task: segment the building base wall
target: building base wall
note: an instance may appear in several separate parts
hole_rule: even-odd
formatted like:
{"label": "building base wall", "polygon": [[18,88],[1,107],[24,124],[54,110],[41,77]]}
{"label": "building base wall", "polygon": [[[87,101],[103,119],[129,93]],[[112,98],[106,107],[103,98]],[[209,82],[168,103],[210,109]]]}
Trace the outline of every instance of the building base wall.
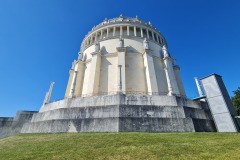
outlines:
{"label": "building base wall", "polygon": [[63,119],[51,120],[35,122],[32,122],[24,125],[21,131],[21,133],[48,133],[67,132],[118,132],[118,118],[88,118],[84,119]]}
{"label": "building base wall", "polygon": [[122,132],[195,132],[192,120],[191,118],[152,118],[148,117],[138,118],[130,118],[124,117],[126,118],[119,118],[119,131]]}
{"label": "building base wall", "polygon": [[1,117],[0,120],[0,138],[7,136],[8,136],[12,135],[16,133],[20,133],[22,128],[24,124],[30,122],[32,118],[33,114],[38,113],[35,111],[18,111],[15,118],[11,117]]}
{"label": "building base wall", "polygon": [[[130,131],[139,132],[203,132],[216,131],[211,115],[208,108],[205,103],[203,104],[199,102],[172,96],[167,99],[163,97],[152,96],[115,95],[114,96],[104,97],[88,97],[84,97],[84,103],[89,104],[84,107],[80,101],[82,98],[65,99],[60,102],[54,102],[46,105],[45,109],[43,105],[40,112],[18,112],[17,116],[13,119],[0,119],[0,133],[1,137],[15,133],[45,133],[68,132],[132,132]],[[101,105],[92,106],[94,103]],[[161,101],[163,99],[166,101]]]}

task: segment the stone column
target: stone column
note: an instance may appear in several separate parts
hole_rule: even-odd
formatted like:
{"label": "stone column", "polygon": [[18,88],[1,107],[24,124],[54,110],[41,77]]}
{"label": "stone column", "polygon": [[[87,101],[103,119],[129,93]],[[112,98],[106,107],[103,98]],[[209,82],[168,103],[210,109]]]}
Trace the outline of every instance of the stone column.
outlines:
{"label": "stone column", "polygon": [[147,34],[147,39],[150,39],[149,34],[148,28],[147,30],[146,28]]}
{"label": "stone column", "polygon": [[95,41],[96,43],[98,39],[97,38],[97,33],[96,31],[95,37]]}
{"label": "stone column", "polygon": [[88,47],[89,44],[89,38],[87,38],[86,43]]}
{"label": "stone column", "polygon": [[78,97],[81,96],[82,92],[83,85],[84,69],[84,62],[80,60],[78,60],[77,71],[76,77],[75,88],[74,96]]}
{"label": "stone column", "polygon": [[100,70],[101,64],[101,54],[98,52],[93,52],[92,55],[90,70],[90,72],[88,84],[88,90],[87,94],[94,95],[98,95],[99,89]]}
{"label": "stone column", "polygon": [[157,36],[156,34],[157,40],[157,42],[160,43],[159,40],[158,34]]}
{"label": "stone column", "polygon": [[172,60],[173,60],[169,55],[167,50],[165,46],[163,48],[164,56],[163,61],[164,59],[165,69],[166,76],[168,83],[168,84],[169,95],[173,95],[173,94],[177,95],[181,94],[179,93],[179,89],[178,87],[176,78],[174,73]]}
{"label": "stone column", "polygon": [[119,69],[118,70],[118,92],[125,92],[126,90],[126,82],[125,63],[126,47],[117,47],[118,57],[118,65]]}
{"label": "stone column", "polygon": [[134,36],[137,36],[136,30],[136,26],[134,26]]}
{"label": "stone column", "polygon": [[161,44],[164,45],[164,41],[161,37]]}
{"label": "stone column", "polygon": [[186,95],[186,93],[183,85],[182,80],[180,73],[180,67],[178,65],[174,65],[176,66],[173,66],[174,73],[176,78],[178,88],[180,95],[185,97]]}
{"label": "stone column", "polygon": [[71,69],[69,72],[69,78],[68,83],[65,94],[65,98],[69,98],[71,89],[72,81],[73,81],[74,69]]}
{"label": "stone column", "polygon": [[156,78],[155,70],[154,66],[153,57],[149,55],[150,50],[149,49],[145,49],[144,54],[143,52],[144,65],[145,69],[145,73],[147,84],[147,90],[148,94],[153,95],[151,94],[158,93],[158,86]]}
{"label": "stone column", "polygon": [[101,34],[100,39],[103,39],[103,30],[101,30]]}
{"label": "stone column", "polygon": [[129,37],[129,26],[127,26],[127,34]]}
{"label": "stone column", "polygon": [[109,35],[109,28],[107,28],[107,34],[106,36],[108,39]]}
{"label": "stone column", "polygon": [[176,78],[174,73],[173,68],[172,62],[170,58],[166,58],[164,61],[165,65],[167,69],[171,85],[172,85],[173,91],[174,94],[178,95],[180,94],[179,89],[178,87]]}
{"label": "stone column", "polygon": [[90,45],[91,45],[93,40],[93,36],[91,35],[90,41]]}
{"label": "stone column", "polygon": [[117,35],[116,34],[116,27],[114,25],[113,32],[113,36]]}
{"label": "stone column", "polygon": [[170,77],[168,73],[168,69],[166,68],[164,68],[166,76],[168,88],[168,95],[170,95],[170,97],[173,93],[173,89],[171,84]]}
{"label": "stone column", "polygon": [[124,35],[123,34],[122,26],[120,26],[120,36]]}
{"label": "stone column", "polygon": [[152,30],[152,40],[154,40],[155,42],[154,32]]}
{"label": "stone column", "polygon": [[141,37],[143,37],[143,30],[141,26]]}
{"label": "stone column", "polygon": [[73,77],[70,90],[69,96],[70,98],[74,97],[75,87],[76,83],[76,79],[78,72],[75,70],[74,69]]}
{"label": "stone column", "polygon": [[83,79],[84,71],[84,63],[80,60],[74,62],[74,65],[70,71],[70,75],[68,83],[67,88],[65,95],[65,98],[71,98],[77,96],[81,96],[82,90]]}

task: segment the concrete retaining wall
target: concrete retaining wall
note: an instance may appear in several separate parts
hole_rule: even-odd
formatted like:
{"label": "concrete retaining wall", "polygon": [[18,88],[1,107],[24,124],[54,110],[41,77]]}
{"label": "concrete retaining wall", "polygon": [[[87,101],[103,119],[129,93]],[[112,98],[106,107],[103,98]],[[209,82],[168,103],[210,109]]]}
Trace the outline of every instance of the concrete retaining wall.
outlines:
{"label": "concrete retaining wall", "polygon": [[209,109],[205,105],[205,108],[203,109],[187,107],[184,107],[184,110],[186,117],[191,118],[192,118],[193,123],[195,131],[198,132],[216,132],[216,128]]}
{"label": "concrete retaining wall", "polygon": [[8,117],[4,118],[0,118],[0,138],[11,135],[21,132],[21,130],[24,124],[31,121],[32,117],[34,113],[38,113],[35,111],[18,111],[15,118]]}
{"label": "concrete retaining wall", "polygon": [[144,117],[140,118],[126,117],[121,117],[119,118],[98,118],[76,119],[68,119],[52,120],[36,122],[29,123],[24,125],[21,132],[24,133],[39,133],[43,132],[43,133],[47,132],[51,133],[58,132],[126,132],[131,131],[131,132],[135,131],[148,132],[193,132],[195,131],[193,123],[191,118],[160,118]]}
{"label": "concrete retaining wall", "polygon": [[182,132],[205,131],[215,131],[214,124],[206,103],[201,102],[173,96],[152,96],[130,95],[111,95],[109,96],[90,97],[67,99],[47,104],[41,108],[39,113],[22,111],[18,112],[16,117],[7,119],[0,118],[0,135],[2,136],[9,135],[20,132],[24,133],[53,132],[113,132],[136,131],[161,132]]}
{"label": "concrete retaining wall", "polygon": [[134,105],[120,105],[120,107],[117,105],[112,105],[110,106],[101,106],[87,107],[83,107],[77,108],[79,107],[71,108],[61,108],[59,109],[42,112],[33,115],[31,122],[46,121],[46,120],[67,119],[75,119],[94,118],[98,118],[119,117],[148,117],[171,118],[185,118],[185,113],[184,115],[183,107],[177,106],[156,106]]}
{"label": "concrete retaining wall", "polygon": [[193,123],[195,131],[198,132],[215,132],[217,131],[213,120],[204,119],[200,119],[192,118]]}
{"label": "concrete retaining wall", "polygon": [[132,131],[151,132],[192,132],[196,131],[194,129],[193,123],[191,118],[151,118],[147,117],[143,118],[133,118],[129,117],[131,118],[120,118],[119,125],[119,131],[122,132]]}
{"label": "concrete retaining wall", "polygon": [[118,132],[118,118],[89,118],[85,119],[64,119],[52,120],[36,122],[29,123],[24,125],[22,129],[21,133],[46,133],[65,132]]}
{"label": "concrete retaining wall", "polygon": [[4,137],[11,133],[11,128],[13,121],[14,118],[12,117],[0,117],[0,138]]}
{"label": "concrete retaining wall", "polygon": [[[41,132],[113,132],[136,131],[169,132],[182,132],[205,131],[214,131],[211,121],[210,117],[206,111],[197,107],[196,108],[177,106],[166,106],[144,105],[132,105],[121,105],[99,106],[78,107],[66,108],[61,108],[38,113],[33,115],[33,117],[30,123],[26,123],[22,129],[22,133]],[[182,105],[186,105],[188,103],[181,102]],[[199,124],[204,123],[203,127],[199,126]]]}
{"label": "concrete retaining wall", "polygon": [[201,106],[200,102],[192,101],[188,99],[173,96],[169,96],[161,95],[163,96],[148,95],[142,96],[144,95],[131,95],[120,94],[116,95],[97,96],[87,97],[80,97],[68,99],[65,99],[50,103],[42,106],[39,112],[44,112],[49,110],[53,110],[61,108],[68,108],[96,106],[100,106],[121,105],[139,105],[154,106],[152,105],[159,106],[186,106],[194,108],[201,108]]}
{"label": "concrete retaining wall", "polygon": [[121,105],[119,108],[119,116],[122,117],[127,117],[140,118],[144,117],[161,118],[186,118],[184,112],[183,107],[179,106],[157,106],[135,105]]}

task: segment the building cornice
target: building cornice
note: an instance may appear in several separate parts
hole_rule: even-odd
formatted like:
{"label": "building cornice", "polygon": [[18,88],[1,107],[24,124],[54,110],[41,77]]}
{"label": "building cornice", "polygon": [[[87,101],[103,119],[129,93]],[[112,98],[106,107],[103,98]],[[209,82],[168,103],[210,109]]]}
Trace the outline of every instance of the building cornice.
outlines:
{"label": "building cornice", "polygon": [[154,27],[150,24],[144,21],[139,18],[127,17],[121,16],[123,17],[117,17],[110,19],[106,19],[102,22],[96,26],[93,27],[91,31],[89,31],[87,35],[85,37],[93,32],[95,32],[97,30],[106,26],[120,24],[125,24],[123,23],[128,24],[139,24],[143,26],[147,27],[154,30],[160,34],[162,35],[161,32]]}
{"label": "building cornice", "polygon": [[[149,30],[160,36],[163,40],[163,42],[158,42],[160,43],[164,43],[167,47],[167,43],[165,38],[159,30],[156,29],[158,28],[153,27],[150,22],[148,23],[142,20],[140,20],[137,16],[136,18],[126,17],[125,17],[122,16],[111,19],[106,19],[98,25],[96,27],[94,26],[91,31],[89,31],[87,35],[86,34],[82,42],[80,49],[82,53],[86,48],[87,48],[93,44],[87,44],[89,45],[85,46],[85,41],[86,41],[90,38],[88,37],[94,36],[94,33],[99,32],[107,28],[112,27],[124,26],[137,27]],[[112,39],[116,37],[119,37],[120,35],[118,35],[114,36],[108,37],[97,41],[103,41],[108,39]],[[127,36],[122,35],[120,36],[125,37],[138,37],[137,35],[133,36],[127,35]],[[143,38],[145,37],[140,37]]]}

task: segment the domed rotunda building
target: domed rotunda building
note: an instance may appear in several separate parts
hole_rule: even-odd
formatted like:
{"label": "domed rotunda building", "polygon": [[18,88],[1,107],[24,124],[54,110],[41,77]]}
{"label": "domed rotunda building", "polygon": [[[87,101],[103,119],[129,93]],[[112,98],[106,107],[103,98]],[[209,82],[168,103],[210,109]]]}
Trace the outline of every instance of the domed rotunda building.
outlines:
{"label": "domed rotunda building", "polygon": [[139,19],[138,17],[134,18],[123,17],[122,15],[119,17],[111,19],[106,19],[101,23],[92,29],[85,37],[82,43],[78,58],[78,60],[75,60],[70,71],[70,76],[66,91],[65,98],[76,97],[95,96],[102,95],[115,94],[119,92],[126,94],[157,95],[173,95],[185,97],[186,96],[179,71],[180,69],[178,65],[176,65],[175,59],[169,55],[166,40],[160,32],[149,23]]}
{"label": "domed rotunda building", "polygon": [[169,52],[167,42],[163,35],[153,26],[137,17],[135,18],[123,17],[121,14],[118,18],[106,19],[101,23],[93,28],[85,37],[82,42],[78,55],[78,59],[73,61],[64,99],[52,102],[49,101],[53,86],[52,82],[49,92],[47,92],[45,100],[38,113],[32,113],[28,121],[22,124],[21,133],[46,132],[113,132],[136,131],[161,132],[176,132],[215,131],[215,127],[208,106],[205,101],[195,100],[191,100],[186,97],[180,74],[180,68]]}

